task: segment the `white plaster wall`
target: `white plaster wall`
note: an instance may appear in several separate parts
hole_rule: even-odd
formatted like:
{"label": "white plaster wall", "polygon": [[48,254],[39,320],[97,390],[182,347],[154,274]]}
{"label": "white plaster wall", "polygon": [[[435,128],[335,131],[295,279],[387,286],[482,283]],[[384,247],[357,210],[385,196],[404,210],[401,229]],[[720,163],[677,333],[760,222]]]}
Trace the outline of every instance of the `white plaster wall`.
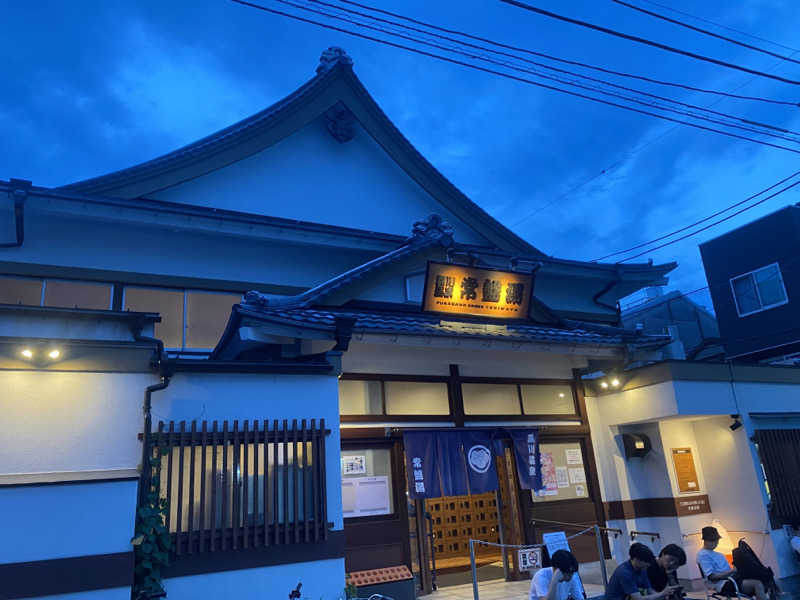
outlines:
{"label": "white plaster wall", "polygon": [[797,413],[800,417],[800,384],[786,384],[737,382],[734,384],[739,408],[741,413],[757,412],[762,413],[774,412]]}
{"label": "white plaster wall", "polygon": [[117,223],[101,220],[71,218],[32,211],[26,211],[26,238],[23,247],[4,251],[3,260],[27,263],[87,268],[180,277],[192,277],[306,287],[311,287],[369,260],[381,253],[371,251],[326,248],[308,245],[271,243],[256,239],[239,237],[221,232],[217,235],[163,227],[154,227],[131,223]]}
{"label": "white plaster wall", "polygon": [[297,586],[298,582],[302,582],[301,597],[311,600],[337,600],[343,595],[345,576],[343,559],[324,560],[289,564],[252,569],[219,572],[193,576],[171,578],[164,581],[169,600],[196,600],[200,598],[219,598],[274,599],[288,597],[290,592]]}
{"label": "white plaster wall", "polygon": [[348,350],[342,357],[343,371],[357,373],[372,373],[434,375],[449,376],[449,364],[458,364],[461,376],[488,377],[573,379],[572,369],[586,365],[586,357],[562,355],[551,353],[528,353],[490,349],[485,351],[460,349],[456,347],[444,349],[369,344],[356,341],[352,341]]}
{"label": "white plaster wall", "polygon": [[733,394],[729,382],[675,381],[674,385],[678,406],[677,414],[686,415],[710,415],[733,414],[737,412]]}
{"label": "white plaster wall", "polygon": [[343,529],[339,451],[340,445],[338,391],[338,378],[332,375],[206,374],[176,374],[166,390],[152,394],[154,430],[159,420],[186,420],[188,427],[193,419],[199,421],[259,419],[324,419],[331,433],[326,439],[326,461],[328,517],[334,524],[334,529]]}
{"label": "white plaster wall", "polygon": [[137,486],[138,481],[112,481],[93,483],[42,485],[0,488],[0,514],[2,518],[3,543],[0,547],[0,563],[13,563],[81,556],[127,552],[133,550],[129,540],[133,537]]}
{"label": "white plaster wall", "polygon": [[457,219],[407,175],[361,127],[357,125],[354,139],[344,144],[338,142],[328,133],[324,117],[319,117],[297,132],[274,145],[248,158],[195,179],[155,193],[153,197],[161,200],[213,207],[410,236],[412,224],[432,213],[440,214],[456,229],[456,239],[462,242],[486,244],[486,240]]}
{"label": "white plaster wall", "polygon": [[141,445],[137,438],[143,423],[142,406],[145,387],[158,381],[152,374],[52,372],[30,371],[0,371],[0,411],[3,415],[4,434],[0,438],[0,473],[6,474],[123,469],[135,469],[141,459]]}

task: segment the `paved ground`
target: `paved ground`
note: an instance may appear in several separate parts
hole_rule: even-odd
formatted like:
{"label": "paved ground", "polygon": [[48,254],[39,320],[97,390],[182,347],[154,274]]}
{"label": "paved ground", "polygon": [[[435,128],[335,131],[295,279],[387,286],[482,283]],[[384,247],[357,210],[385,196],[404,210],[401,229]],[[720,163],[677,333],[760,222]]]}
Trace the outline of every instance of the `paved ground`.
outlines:
{"label": "paved ground", "polygon": [[[479,582],[479,600],[527,600],[529,596],[530,580],[511,582],[507,582],[502,580]],[[425,597],[431,600],[473,600],[473,589],[472,584],[444,587]],[[585,584],[587,594],[591,597],[601,595],[603,591],[602,585]]]}
{"label": "paved ground", "polygon": [[[480,582],[478,590],[480,600],[527,600],[529,597],[530,581],[507,582],[503,580]],[[473,588],[471,584],[443,587],[425,598],[432,600],[473,600]],[[586,592],[590,599],[603,594],[603,585],[584,583]],[[705,596],[702,591],[689,592],[688,599],[693,600],[704,600]]]}

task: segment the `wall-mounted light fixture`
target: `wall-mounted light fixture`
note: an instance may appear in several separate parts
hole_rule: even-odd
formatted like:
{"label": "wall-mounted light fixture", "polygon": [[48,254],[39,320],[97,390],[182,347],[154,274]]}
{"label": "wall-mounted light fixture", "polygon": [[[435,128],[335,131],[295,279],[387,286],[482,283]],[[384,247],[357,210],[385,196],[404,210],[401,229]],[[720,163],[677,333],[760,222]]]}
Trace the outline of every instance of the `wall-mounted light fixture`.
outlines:
{"label": "wall-mounted light fixture", "polygon": [[742,421],[740,419],[740,415],[736,414],[732,415],[731,416],[733,423],[728,427],[732,430],[730,431],[735,431],[742,427],[743,425]]}
{"label": "wall-mounted light fixture", "polygon": [[61,349],[50,344],[39,343],[24,345],[19,351],[19,356],[28,361],[40,364],[45,364],[50,363],[64,357]]}

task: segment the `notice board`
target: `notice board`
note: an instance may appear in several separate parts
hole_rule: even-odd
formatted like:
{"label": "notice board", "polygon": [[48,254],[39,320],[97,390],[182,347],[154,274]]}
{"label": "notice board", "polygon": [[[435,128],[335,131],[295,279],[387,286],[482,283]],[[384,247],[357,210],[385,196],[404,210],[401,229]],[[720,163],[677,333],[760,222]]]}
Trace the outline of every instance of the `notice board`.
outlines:
{"label": "notice board", "polygon": [[676,477],[678,484],[679,492],[695,492],[699,491],[699,484],[696,472],[691,448],[672,448],[672,454]]}

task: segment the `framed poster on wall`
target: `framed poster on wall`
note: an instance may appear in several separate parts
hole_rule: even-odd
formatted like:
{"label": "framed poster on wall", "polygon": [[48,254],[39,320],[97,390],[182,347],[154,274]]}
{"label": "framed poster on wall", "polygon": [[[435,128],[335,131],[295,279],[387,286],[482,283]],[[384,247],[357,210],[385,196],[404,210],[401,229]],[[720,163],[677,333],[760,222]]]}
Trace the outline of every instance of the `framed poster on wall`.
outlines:
{"label": "framed poster on wall", "polygon": [[700,490],[691,448],[672,448],[672,454],[676,478],[678,484],[679,492],[697,492]]}

